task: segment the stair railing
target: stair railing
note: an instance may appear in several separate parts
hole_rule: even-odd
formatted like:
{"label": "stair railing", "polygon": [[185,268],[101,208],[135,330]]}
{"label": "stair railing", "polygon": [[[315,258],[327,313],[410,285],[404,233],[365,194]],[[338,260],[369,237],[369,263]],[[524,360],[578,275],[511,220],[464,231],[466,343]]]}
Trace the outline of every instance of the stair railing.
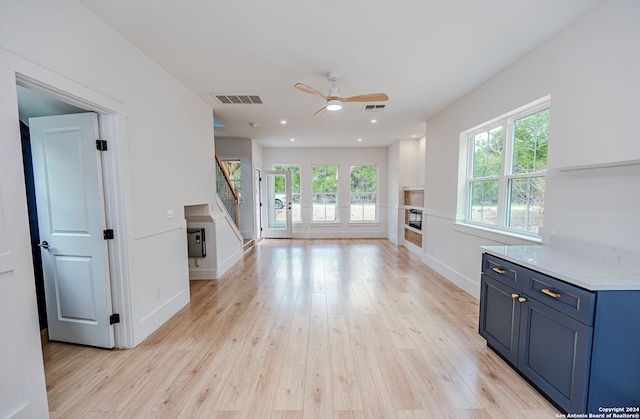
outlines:
{"label": "stair railing", "polygon": [[239,195],[225,167],[216,150],[215,154],[216,166],[216,188],[218,195],[224,204],[229,214],[234,221],[237,227],[240,228],[239,209]]}

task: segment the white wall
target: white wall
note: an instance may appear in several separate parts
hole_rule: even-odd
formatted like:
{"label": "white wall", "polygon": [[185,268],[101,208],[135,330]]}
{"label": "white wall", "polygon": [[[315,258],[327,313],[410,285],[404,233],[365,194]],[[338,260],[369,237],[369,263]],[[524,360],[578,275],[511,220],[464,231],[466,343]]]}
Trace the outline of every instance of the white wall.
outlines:
{"label": "white wall", "polygon": [[403,188],[407,186],[423,186],[425,164],[424,163],[426,138],[423,137],[416,140],[399,140],[388,147],[388,171],[387,175],[388,183],[389,208],[388,225],[388,238],[394,243],[398,245],[403,245],[404,241],[404,210],[403,205],[404,195]]}
{"label": "white wall", "polygon": [[638,76],[640,69],[640,2],[632,0],[612,0],[598,7],[562,32],[429,121],[427,127],[425,190],[427,208],[425,262],[474,295],[479,293],[480,251],[477,246],[492,244],[529,244],[522,240],[455,225],[458,188],[459,135],[463,131],[547,95],[551,94],[551,116],[549,152],[549,170],[545,200],[545,228],[562,236],[636,250],[640,249],[640,218],[636,215],[640,203],[638,166],[621,168],[560,171],[556,169],[580,165],[589,165],[640,159],[640,142],[635,127],[640,113]]}
{"label": "white wall", "polygon": [[[3,2],[0,17],[0,65],[12,74],[21,73],[62,89],[71,88],[88,100],[107,100],[118,105],[120,127],[115,152],[119,154],[122,194],[117,205],[123,212],[125,230],[115,232],[126,237],[124,249],[128,263],[125,274],[129,277],[130,309],[128,320],[132,322],[130,345],[138,344],[189,301],[189,292],[184,205],[207,204],[215,201],[212,113],[210,107],[77,2],[70,0],[56,0],[48,1],[26,0]],[[28,224],[25,218],[14,220],[16,232],[11,241],[12,257],[20,266],[31,261],[30,250],[16,244],[29,236]],[[9,98],[1,103],[0,116],[14,120],[17,128],[17,107],[14,84],[0,86],[0,97]],[[5,206],[21,205],[25,195],[24,186],[12,193],[4,192]],[[0,167],[22,159],[18,147],[0,155]],[[35,313],[35,296],[22,293],[16,304]],[[1,141],[19,144],[19,133],[14,129],[2,130]],[[18,283],[33,284],[33,273],[23,270],[15,270]],[[24,361],[29,374],[42,372],[42,365],[25,356]],[[38,331],[37,322],[18,330],[20,341]],[[165,219],[165,209],[174,209],[175,219]],[[1,388],[14,378],[3,375],[0,381]],[[41,417],[47,414],[38,411],[31,416]],[[1,306],[0,318],[8,308]]]}
{"label": "white wall", "polygon": [[0,64],[0,337],[0,417],[47,417],[48,411],[40,338],[28,225],[26,195],[24,189],[21,148],[14,72]]}
{"label": "white wall", "polygon": [[[302,206],[301,211],[302,223],[294,223],[293,230],[294,237],[305,238],[386,238],[388,229],[387,224],[388,210],[387,177],[387,148],[366,148],[263,148],[263,169],[271,171],[274,165],[299,165],[301,169],[301,192]],[[378,223],[368,224],[349,223],[350,165],[378,165],[378,200],[379,206]],[[339,191],[340,221],[336,223],[311,223],[311,170],[313,165],[324,165],[339,165]]]}

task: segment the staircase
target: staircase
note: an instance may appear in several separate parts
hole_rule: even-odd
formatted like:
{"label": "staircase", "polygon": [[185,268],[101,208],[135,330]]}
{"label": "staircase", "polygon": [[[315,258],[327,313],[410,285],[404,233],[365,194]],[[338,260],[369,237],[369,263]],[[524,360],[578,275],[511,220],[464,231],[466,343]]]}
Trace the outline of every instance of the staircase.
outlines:
{"label": "staircase", "polygon": [[[232,181],[231,180],[226,168],[216,151],[215,158],[217,164],[216,173],[216,188],[218,195],[226,208],[229,215],[233,220],[239,231],[240,226],[239,211],[239,195]],[[245,254],[252,250],[255,246],[255,241],[252,239],[243,239],[243,254]]]}
{"label": "staircase", "polygon": [[244,239],[243,244],[243,254],[246,254],[250,251],[255,248],[255,241],[252,239]]}

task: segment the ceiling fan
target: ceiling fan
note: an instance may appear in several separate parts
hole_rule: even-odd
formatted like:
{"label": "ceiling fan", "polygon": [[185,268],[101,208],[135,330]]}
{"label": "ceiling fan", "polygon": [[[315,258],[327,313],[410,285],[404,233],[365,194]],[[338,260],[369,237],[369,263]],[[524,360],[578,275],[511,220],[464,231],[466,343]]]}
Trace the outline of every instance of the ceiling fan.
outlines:
{"label": "ceiling fan", "polygon": [[325,114],[328,111],[335,111],[340,110],[344,102],[368,102],[385,101],[389,99],[386,93],[381,93],[367,94],[348,97],[344,98],[340,96],[340,90],[337,84],[341,77],[340,73],[336,71],[332,71],[328,73],[328,79],[333,82],[328,95],[325,95],[319,91],[311,87],[301,83],[296,83],[294,87],[303,92],[320,96],[326,99],[326,106],[317,111],[314,116]]}

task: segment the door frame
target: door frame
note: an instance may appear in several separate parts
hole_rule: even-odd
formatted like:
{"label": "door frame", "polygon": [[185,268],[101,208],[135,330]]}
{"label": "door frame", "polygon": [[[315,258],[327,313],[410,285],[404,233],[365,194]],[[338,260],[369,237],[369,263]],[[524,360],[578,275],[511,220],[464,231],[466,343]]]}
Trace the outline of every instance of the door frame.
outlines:
{"label": "door frame", "polygon": [[16,84],[39,92],[75,106],[98,114],[99,130],[100,138],[108,140],[109,152],[101,153],[104,194],[105,216],[107,225],[115,231],[114,239],[108,241],[108,261],[113,313],[120,314],[120,323],[114,326],[115,348],[133,348],[133,330],[127,254],[127,233],[126,224],[127,214],[131,214],[130,201],[124,198],[129,195],[123,182],[128,164],[126,153],[121,153],[126,147],[126,122],[128,111],[125,106],[85,87],[45,71],[33,68],[32,71],[16,71]]}
{"label": "door frame", "polygon": [[[264,238],[293,238],[292,202],[292,180],[291,171],[262,170],[260,174],[260,186],[259,184],[261,199],[261,236]],[[269,230],[269,204],[266,177],[272,175],[283,175],[287,181],[285,183],[285,193],[286,199],[283,207],[286,214],[286,228],[283,230],[272,230],[275,232],[285,232],[285,234],[275,234],[274,237],[265,237],[265,231]]]}

